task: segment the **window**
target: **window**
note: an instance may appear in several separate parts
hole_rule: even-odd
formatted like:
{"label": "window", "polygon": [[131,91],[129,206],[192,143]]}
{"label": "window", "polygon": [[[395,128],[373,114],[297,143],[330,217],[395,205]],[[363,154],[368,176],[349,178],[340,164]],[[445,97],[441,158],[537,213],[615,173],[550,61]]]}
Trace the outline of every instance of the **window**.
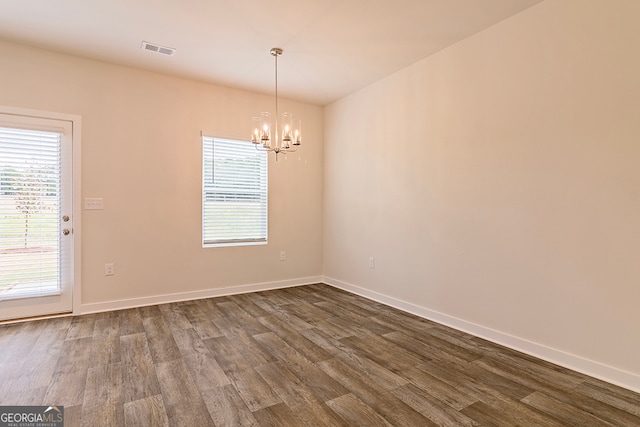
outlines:
{"label": "window", "polygon": [[0,298],[15,296],[52,294],[59,293],[58,269],[59,261],[59,246],[58,219],[60,215],[59,191],[60,185],[60,157],[61,133],[0,127],[0,238]]}
{"label": "window", "polygon": [[203,214],[202,231],[203,247],[263,244],[267,243],[268,205],[267,158],[266,152],[258,151],[251,142],[203,136]]}

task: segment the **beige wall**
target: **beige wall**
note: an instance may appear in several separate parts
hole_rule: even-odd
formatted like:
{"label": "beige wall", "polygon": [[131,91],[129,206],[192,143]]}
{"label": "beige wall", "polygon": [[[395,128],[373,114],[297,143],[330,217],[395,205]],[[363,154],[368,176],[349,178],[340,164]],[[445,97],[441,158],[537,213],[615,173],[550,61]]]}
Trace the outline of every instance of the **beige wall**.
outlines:
{"label": "beige wall", "polygon": [[[306,142],[299,154],[270,165],[270,245],[206,250],[200,247],[200,130],[219,136],[244,137],[249,115],[272,106],[270,97],[72,57],[0,41],[0,104],[82,115],[82,197],[104,197],[105,210],[82,212],[82,303],[89,306],[252,284],[293,282],[325,273],[326,278],[456,319],[636,375],[640,375],[640,310],[636,309],[640,294],[640,142],[640,60],[637,47],[640,1],[549,0],[325,108],[319,107],[282,101],[303,116]],[[116,263],[116,276],[103,276],[104,262]],[[287,262],[278,261],[279,250],[287,250]],[[368,257],[375,257],[375,269],[368,269]]]}
{"label": "beige wall", "polygon": [[[322,274],[322,108],[315,106],[281,101],[302,118],[305,132],[304,145],[298,153],[270,162],[269,244],[265,246],[201,249],[201,130],[215,136],[247,138],[251,115],[272,107],[272,97],[260,95],[54,53],[0,41],[0,105],[76,114],[82,116],[82,197],[103,197],[105,209],[101,211],[82,211],[82,304],[92,304],[271,282],[293,281]],[[105,262],[115,262],[116,276],[104,277]],[[287,261],[279,261],[280,250],[287,250]]]}
{"label": "beige wall", "polygon": [[[333,104],[325,109],[324,275],[331,280],[395,299],[527,342],[582,358],[635,375],[635,387],[640,388],[640,147],[640,30],[640,1],[549,0]],[[375,269],[368,269],[368,257],[375,257]]]}

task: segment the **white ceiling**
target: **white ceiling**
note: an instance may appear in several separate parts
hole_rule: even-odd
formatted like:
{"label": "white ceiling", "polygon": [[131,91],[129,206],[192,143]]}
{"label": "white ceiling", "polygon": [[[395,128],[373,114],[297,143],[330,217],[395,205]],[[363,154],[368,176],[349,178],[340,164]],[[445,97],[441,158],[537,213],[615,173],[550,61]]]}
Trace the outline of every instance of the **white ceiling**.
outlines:
{"label": "white ceiling", "polygon": [[[535,4],[542,0],[1,0],[0,5],[0,38],[72,54],[264,93],[273,93],[274,61],[268,50],[273,47],[282,47],[285,53],[279,59],[279,94],[287,98],[324,105],[397,71]],[[178,49],[173,57],[141,50],[142,41]]]}

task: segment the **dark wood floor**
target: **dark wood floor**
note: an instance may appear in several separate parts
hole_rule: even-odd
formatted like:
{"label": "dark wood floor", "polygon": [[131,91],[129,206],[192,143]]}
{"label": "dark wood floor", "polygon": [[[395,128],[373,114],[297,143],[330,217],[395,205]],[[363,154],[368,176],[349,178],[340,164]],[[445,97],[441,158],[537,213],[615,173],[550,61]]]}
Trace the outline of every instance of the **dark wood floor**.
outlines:
{"label": "dark wood floor", "polygon": [[342,291],[322,284],[288,289],[162,305],[90,315],[36,321],[0,326],[0,405],[65,405],[66,426],[240,426],[244,425],[371,426],[473,426],[640,426],[640,395]]}

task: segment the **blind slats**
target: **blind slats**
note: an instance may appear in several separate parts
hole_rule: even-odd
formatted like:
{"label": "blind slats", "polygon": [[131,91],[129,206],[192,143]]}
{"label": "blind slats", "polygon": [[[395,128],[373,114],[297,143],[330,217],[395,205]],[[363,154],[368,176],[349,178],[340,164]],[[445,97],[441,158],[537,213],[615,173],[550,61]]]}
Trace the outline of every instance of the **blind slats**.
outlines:
{"label": "blind slats", "polygon": [[58,228],[58,221],[60,209],[61,132],[26,130],[0,127],[0,299],[8,299],[29,296],[50,295],[59,293],[60,238]]}
{"label": "blind slats", "polygon": [[268,210],[267,153],[256,150],[253,144],[249,142],[209,137],[204,136],[203,144],[203,245],[248,244],[267,241],[268,230],[267,214]]}

